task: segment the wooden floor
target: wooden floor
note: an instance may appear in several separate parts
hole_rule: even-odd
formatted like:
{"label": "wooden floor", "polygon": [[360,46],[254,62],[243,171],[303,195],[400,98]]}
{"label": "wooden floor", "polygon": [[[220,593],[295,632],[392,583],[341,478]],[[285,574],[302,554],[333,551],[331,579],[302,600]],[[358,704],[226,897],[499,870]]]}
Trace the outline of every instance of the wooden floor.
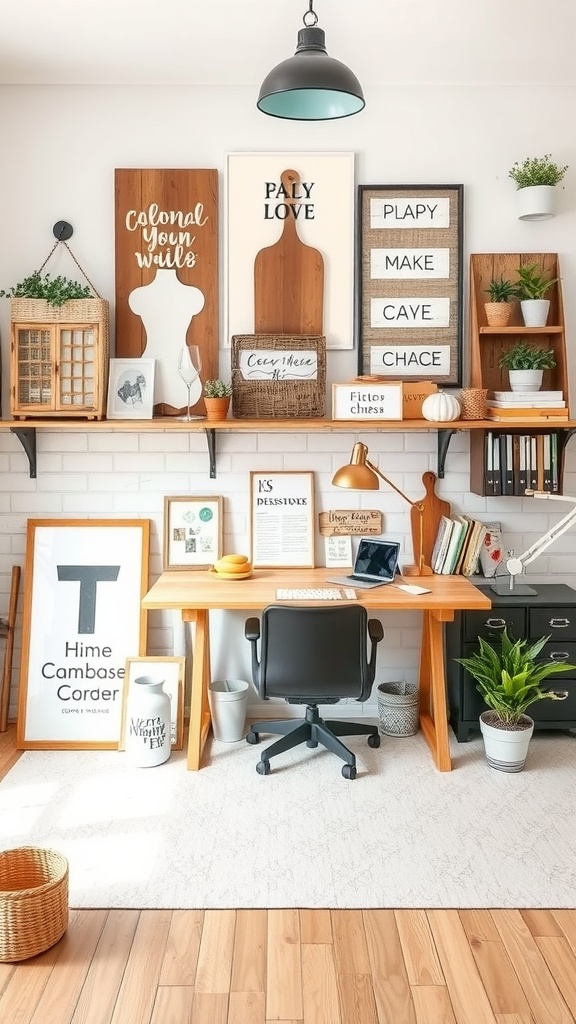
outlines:
{"label": "wooden floor", "polygon": [[[576,1020],[576,910],[411,910],[224,910],[189,911],[72,910],[67,935],[48,952],[18,965],[0,963],[0,1023],[5,1024],[269,1024],[458,1024],[573,1024]],[[13,727],[0,736],[0,778],[16,760]]]}

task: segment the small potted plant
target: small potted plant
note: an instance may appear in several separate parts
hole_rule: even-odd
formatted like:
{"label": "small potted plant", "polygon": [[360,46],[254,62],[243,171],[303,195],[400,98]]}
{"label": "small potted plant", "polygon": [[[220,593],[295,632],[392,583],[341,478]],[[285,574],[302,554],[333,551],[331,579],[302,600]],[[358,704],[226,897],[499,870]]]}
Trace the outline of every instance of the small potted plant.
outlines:
{"label": "small potted plant", "polygon": [[488,326],[500,327],[507,326],[512,312],[512,300],[517,297],[516,285],[509,280],[505,279],[501,275],[500,279],[493,278],[486,289],[487,294],[490,296],[490,302],[485,302],[485,309]]}
{"label": "small potted plant", "polygon": [[473,677],[488,709],[479,716],[488,764],[499,771],[518,772],[524,767],[530,739],[534,729],[534,722],[526,713],[527,709],[537,701],[544,699],[562,700],[567,698],[569,692],[552,690],[541,686],[542,681],[552,674],[565,672],[575,667],[566,662],[536,660],[550,638],[546,636],[534,642],[523,639],[512,643],[504,627],[500,640],[494,646],[478,636],[479,649],[472,656],[456,659]]}
{"label": "small potted plant", "polygon": [[231,394],[231,386],[220,379],[208,380],[204,382],[204,399],[206,410],[206,418],[210,421],[220,421],[226,419],[229,409]]}
{"label": "small potted plant", "polygon": [[508,369],[510,387],[511,391],[538,391],[541,387],[544,369],[553,369],[556,365],[556,359],[553,349],[540,347],[531,343],[526,339],[520,338],[501,355],[498,366]]}
{"label": "small potted plant", "polygon": [[92,292],[90,287],[62,276],[52,278],[48,272],[43,278],[38,270],[10,289],[0,291],[0,297],[8,297],[18,299],[37,299],[44,300],[49,306],[60,307],[70,300],[92,298]]}
{"label": "small potted plant", "polygon": [[550,305],[550,300],[545,298],[547,292],[557,282],[558,278],[549,278],[537,263],[527,265],[517,268],[518,281],[516,285],[516,293],[519,299],[525,326],[536,327],[546,326]]}
{"label": "small potted plant", "polygon": [[542,157],[527,158],[520,162],[516,162],[509,171],[509,176],[517,185],[517,210],[519,219],[528,220],[538,220],[547,219],[554,216],[556,211],[556,187],[562,180],[569,166],[561,166],[553,161],[550,154],[546,154]]}

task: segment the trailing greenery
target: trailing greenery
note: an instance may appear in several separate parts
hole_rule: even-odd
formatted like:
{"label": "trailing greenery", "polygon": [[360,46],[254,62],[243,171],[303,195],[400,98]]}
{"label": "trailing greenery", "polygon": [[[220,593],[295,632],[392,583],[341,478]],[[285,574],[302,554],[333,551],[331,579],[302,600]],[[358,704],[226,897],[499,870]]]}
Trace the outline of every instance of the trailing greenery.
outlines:
{"label": "trailing greenery", "polygon": [[49,273],[42,277],[38,270],[8,290],[0,290],[0,297],[9,297],[39,299],[46,300],[50,305],[61,306],[70,299],[81,299],[93,297],[90,287],[61,276],[51,278]]}
{"label": "trailing greenery", "polygon": [[485,291],[490,295],[490,300],[495,303],[509,302],[517,297],[517,286],[509,280],[501,278],[499,279],[492,279]]}
{"label": "trailing greenery", "polygon": [[520,338],[514,345],[502,354],[499,361],[499,366],[514,370],[537,370],[552,369],[557,365],[553,349],[539,347],[525,340]]}
{"label": "trailing greenery", "polygon": [[541,699],[564,700],[568,695],[568,691],[556,691],[541,687],[541,682],[551,674],[568,671],[576,667],[565,662],[537,662],[536,658],[551,637],[546,636],[531,644],[525,639],[512,643],[505,628],[497,648],[478,636],[479,650],[469,657],[457,659],[477,682],[476,688],[481,694],[485,702],[503,724],[514,726],[531,705]]}
{"label": "trailing greenery", "polygon": [[518,189],[534,186],[543,185],[555,186],[562,180],[569,166],[561,167],[551,159],[551,154],[547,154],[542,157],[527,158],[520,162],[516,162],[510,170],[509,175],[516,183]]}
{"label": "trailing greenery", "polygon": [[558,278],[547,278],[537,263],[517,268],[517,272],[519,280],[516,286],[516,292],[517,296],[521,301],[525,300],[542,299],[551,286],[557,282]]}
{"label": "trailing greenery", "polygon": [[207,380],[204,384],[204,396],[207,398],[222,398],[231,396],[231,386],[219,379],[214,380]]}

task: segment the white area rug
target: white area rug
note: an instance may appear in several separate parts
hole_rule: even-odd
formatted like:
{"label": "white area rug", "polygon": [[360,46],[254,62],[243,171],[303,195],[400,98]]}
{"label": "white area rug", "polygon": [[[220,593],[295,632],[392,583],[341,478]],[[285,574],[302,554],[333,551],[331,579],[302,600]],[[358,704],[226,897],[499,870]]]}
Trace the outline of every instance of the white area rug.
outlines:
{"label": "white area rug", "polygon": [[124,753],[108,751],[27,751],[0,784],[0,849],[29,844],[55,847],[70,859],[71,907],[168,908],[318,907],[331,908],[576,907],[576,738],[561,734],[534,735],[525,770],[517,775],[499,774],[485,765],[481,739],[453,746],[455,769],[450,773],[437,773],[421,734],[408,738],[382,738],[381,749],[372,751],[361,738],[352,741],[358,762],[358,779],[349,782],[340,775],[341,761],[327,752],[303,748],[282,756],[270,775],[262,778],[254,771],[260,747],[213,742],[211,763],[198,773],[187,772],[183,751],[158,768],[138,769],[127,767]]}

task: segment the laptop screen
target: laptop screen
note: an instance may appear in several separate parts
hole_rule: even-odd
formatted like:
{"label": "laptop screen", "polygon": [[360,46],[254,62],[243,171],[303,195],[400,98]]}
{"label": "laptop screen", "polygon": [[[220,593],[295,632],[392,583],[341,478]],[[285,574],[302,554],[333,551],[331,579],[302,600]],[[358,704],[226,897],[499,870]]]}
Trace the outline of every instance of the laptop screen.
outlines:
{"label": "laptop screen", "polygon": [[397,568],[400,546],[399,542],[390,542],[378,540],[373,540],[362,538],[359,543],[353,571],[353,575],[358,575],[368,579],[393,581]]}

